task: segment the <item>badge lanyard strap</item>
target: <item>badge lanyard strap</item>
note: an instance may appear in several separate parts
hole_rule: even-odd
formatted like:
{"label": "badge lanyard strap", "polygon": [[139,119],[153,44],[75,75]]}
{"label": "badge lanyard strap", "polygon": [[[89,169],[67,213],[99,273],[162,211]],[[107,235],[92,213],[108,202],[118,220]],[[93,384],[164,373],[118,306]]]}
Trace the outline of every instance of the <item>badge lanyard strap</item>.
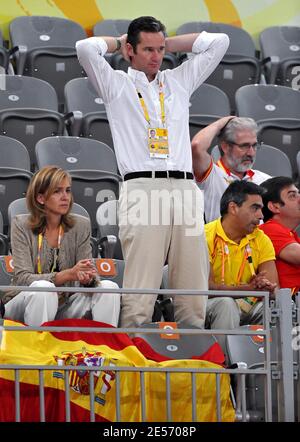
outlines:
{"label": "badge lanyard strap", "polygon": [[[165,111],[164,98],[163,85],[160,81],[159,84],[159,97],[161,113],[161,120],[164,127],[165,127],[166,120]],[[144,113],[145,118],[150,127],[151,125],[150,119],[147,107],[143,97],[140,91],[137,90],[137,92],[140,102],[142,108]]]}
{"label": "badge lanyard strap", "polygon": [[[227,259],[229,269],[228,269],[231,274],[231,267],[229,249],[227,244],[223,239],[219,238],[218,238],[215,245],[219,242],[221,243],[222,260],[221,267],[221,283],[225,285],[225,260]],[[252,252],[249,244],[247,244],[244,255],[243,260],[238,273],[236,285],[239,285],[242,276],[245,268],[246,262],[248,262],[250,268],[251,276],[254,276],[256,274],[254,269],[252,257]],[[215,251],[213,255],[215,255],[216,257]]]}
{"label": "badge lanyard strap", "polygon": [[[40,233],[38,236],[38,249],[37,266],[38,274],[42,274],[41,257],[41,252],[43,239],[43,235]],[[58,241],[58,248],[57,246],[58,251],[59,251],[63,234],[63,229],[61,225],[59,226]],[[57,254],[56,253],[54,260],[53,266],[52,267],[51,272],[53,272],[56,266],[57,256]]]}

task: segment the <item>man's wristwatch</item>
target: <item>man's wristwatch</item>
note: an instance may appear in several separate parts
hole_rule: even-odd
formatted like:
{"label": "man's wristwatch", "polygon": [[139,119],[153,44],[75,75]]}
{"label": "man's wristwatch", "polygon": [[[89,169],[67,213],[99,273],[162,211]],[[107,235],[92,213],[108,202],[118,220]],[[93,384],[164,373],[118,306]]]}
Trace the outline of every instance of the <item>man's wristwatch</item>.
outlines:
{"label": "man's wristwatch", "polygon": [[116,39],[116,48],[114,52],[118,52],[119,51],[121,47],[121,43],[120,39]]}

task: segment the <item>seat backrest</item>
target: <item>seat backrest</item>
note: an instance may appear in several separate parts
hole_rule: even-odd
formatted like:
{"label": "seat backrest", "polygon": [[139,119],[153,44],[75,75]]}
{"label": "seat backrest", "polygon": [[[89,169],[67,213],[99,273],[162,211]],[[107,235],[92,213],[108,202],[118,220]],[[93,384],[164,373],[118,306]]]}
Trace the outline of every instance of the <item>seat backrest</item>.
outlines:
{"label": "seat backrest", "polygon": [[[272,146],[262,144],[260,148],[257,150],[255,162],[253,168],[265,173],[269,174],[271,176],[283,176],[292,177],[292,168],[291,163],[287,155],[282,151]],[[217,162],[220,157],[220,152],[218,146],[214,146],[211,152],[214,161]]]}
{"label": "seat backrest", "polygon": [[230,115],[230,105],[229,100],[227,96],[222,90],[215,86],[205,83],[200,85],[197,89],[192,95],[190,99],[190,106],[189,110],[190,116],[196,114],[219,116],[219,117],[223,116]]}
{"label": "seat backrest", "polygon": [[203,31],[215,33],[224,33],[228,35],[230,39],[230,44],[228,49],[225,55],[242,55],[246,56],[255,57],[255,47],[254,42],[251,36],[248,32],[241,28],[231,25],[223,23],[213,22],[200,22],[189,22],[185,23],[179,27],[176,31],[176,35],[180,35],[188,33],[199,33]]}
{"label": "seat backrest", "polygon": [[[259,334],[259,330],[263,329],[263,325],[246,325],[240,327],[241,331],[246,330],[258,331],[258,335],[226,335],[226,342],[227,352],[230,364],[238,362],[243,362],[247,363],[248,367],[254,366],[256,364],[262,363],[265,359],[265,355],[263,350],[264,346],[264,337]],[[276,360],[276,349],[275,345],[272,345],[271,346],[271,360]],[[271,339],[276,330],[273,326],[271,329]],[[273,341],[271,340],[271,345]]]}
{"label": "seat backrest", "polygon": [[[115,246],[114,251],[113,257],[117,259],[123,259],[123,256],[119,237],[118,214],[118,200],[110,200],[102,203],[98,208],[96,214],[96,219],[99,239],[109,236],[107,235],[113,235],[117,238],[117,242]],[[105,242],[103,245],[104,249],[106,245]]]}
{"label": "seat backrest", "polygon": [[13,138],[8,137],[0,135],[0,168],[6,167],[20,169],[30,171],[30,157],[28,152],[25,146],[19,141]]}
{"label": "seat backrest", "polygon": [[224,56],[218,65],[205,81],[205,82],[216,86],[223,90],[227,95],[230,101],[231,113],[235,115],[235,93],[237,89],[244,85],[258,83],[260,79],[260,62],[255,56],[255,47],[251,37],[245,30],[234,26],[221,23],[203,22],[196,23],[195,32],[206,31],[216,33],[222,32],[228,35],[230,39],[230,44]]}
{"label": "seat backrest", "polygon": [[107,117],[104,112],[92,112],[85,115],[83,119],[82,126],[82,136],[85,137],[95,139],[102,142],[109,146],[114,151],[114,145],[111,131],[109,122]]}
{"label": "seat backrest", "polygon": [[16,54],[16,70],[18,74],[22,74],[43,79],[52,84],[57,93],[59,104],[59,110],[64,112],[64,86],[70,79],[82,76],[84,72],[78,61],[75,46],[77,41],[86,38],[86,34],[83,28],[79,24],[68,19],[56,17],[34,16],[23,16],[15,18],[10,24],[10,34],[11,40],[14,46],[18,45],[20,50]]}
{"label": "seat backrest", "polygon": [[296,159],[297,163],[298,175],[300,178],[300,149],[299,152],[298,151]]}
{"label": "seat backrest", "polygon": [[94,261],[100,277],[102,279],[108,279],[118,284],[119,288],[122,288],[123,284],[123,279],[125,263],[123,260],[117,259],[108,259],[98,258],[94,260]]}
{"label": "seat backrest", "polygon": [[21,16],[11,20],[9,27],[11,41],[14,46],[25,45],[29,51],[34,48],[47,47],[71,47],[75,48],[76,41],[82,39],[86,38],[86,33],[81,25],[76,22],[65,18],[44,16]]}
{"label": "seat backrest", "polygon": [[266,173],[272,176],[283,176],[292,177],[292,168],[290,160],[286,154],[282,151],[272,146],[262,144],[260,148],[257,150],[255,163],[254,164],[254,168]]}
{"label": "seat backrest", "polygon": [[108,171],[117,174],[118,170],[117,163],[114,151],[105,144],[97,140],[77,137],[63,136],[59,136],[55,137],[48,137],[41,140],[36,144],[36,155],[38,167],[41,168],[50,164],[54,164],[66,170],[95,170]]}
{"label": "seat backrest", "polygon": [[110,36],[117,37],[127,33],[129,24],[130,24],[131,20],[129,19],[103,19],[95,24],[93,28],[93,35],[96,36]]}
{"label": "seat backrest", "polygon": [[[9,225],[11,226],[12,219],[17,215],[23,214],[27,214],[28,213],[28,209],[26,203],[26,198],[20,198],[11,202],[8,207],[8,215]],[[73,203],[72,209],[71,213],[72,213],[83,216],[89,219],[90,219],[89,215],[86,209],[80,205],[76,203]]]}
{"label": "seat backrest", "polygon": [[[12,261],[12,257],[9,255],[1,255],[0,258],[0,286],[6,285],[10,285],[13,271]],[[0,291],[0,299],[4,293],[5,292],[1,293]]]}
{"label": "seat backrest", "polygon": [[0,232],[2,235],[3,231],[3,216],[1,210],[0,212]]}
{"label": "seat backrest", "polygon": [[[129,61],[126,60],[121,53],[114,53],[110,58],[110,63],[114,70],[121,70],[127,72],[128,68],[130,65]],[[164,57],[163,58],[160,70],[171,69],[172,69],[176,67],[180,64],[179,60],[175,54],[170,53],[166,53]]]}
{"label": "seat backrest", "polygon": [[82,112],[83,116],[89,113],[94,112],[99,112],[104,113],[106,112],[103,100],[99,98],[93,86],[90,82],[87,77],[83,78],[76,78],[69,81],[65,86],[65,96],[66,110],[67,112],[78,111]]}
{"label": "seat backrest", "polygon": [[0,76],[1,85],[0,92],[0,110],[18,108],[30,108],[45,109],[54,111],[58,111],[58,102],[57,95],[54,88],[46,81],[36,78],[17,75],[8,75],[4,76]]}
{"label": "seat backrest", "polygon": [[[153,350],[161,355],[166,356],[172,359],[191,359],[193,356],[198,358],[209,350],[217,342],[215,337],[212,335],[197,335],[179,334],[173,337],[169,335],[166,340],[166,334],[142,333],[135,333],[134,338],[141,338],[149,344]],[[156,329],[163,328],[161,329],[173,328],[170,325],[158,322],[153,323],[143,324],[139,327],[143,328]],[[196,329],[196,327],[189,326],[182,323],[176,325],[178,329],[183,328]]]}
{"label": "seat backrest", "polygon": [[236,99],[237,115],[241,117],[250,117],[257,121],[259,120],[281,118],[300,118],[300,92],[289,87],[273,85],[247,85],[238,89],[236,93]]}
{"label": "seat backrest", "polygon": [[300,26],[273,26],[265,28],[260,34],[259,37],[259,42],[262,55],[262,58],[271,57],[277,56],[280,61],[290,58],[296,58],[300,59]]}

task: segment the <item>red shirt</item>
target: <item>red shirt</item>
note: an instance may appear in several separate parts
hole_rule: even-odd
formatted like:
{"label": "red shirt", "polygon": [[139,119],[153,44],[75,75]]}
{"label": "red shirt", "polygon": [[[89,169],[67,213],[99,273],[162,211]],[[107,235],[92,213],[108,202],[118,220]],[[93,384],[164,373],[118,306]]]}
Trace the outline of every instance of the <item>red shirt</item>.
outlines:
{"label": "red shirt", "polygon": [[266,235],[268,235],[272,242],[275,250],[276,258],[276,265],[279,278],[280,288],[289,288],[299,290],[300,286],[300,264],[295,265],[281,259],[279,257],[280,251],[289,244],[296,243],[300,243],[300,239],[296,232],[287,228],[281,224],[277,221],[272,219],[259,226],[260,229],[263,230]]}

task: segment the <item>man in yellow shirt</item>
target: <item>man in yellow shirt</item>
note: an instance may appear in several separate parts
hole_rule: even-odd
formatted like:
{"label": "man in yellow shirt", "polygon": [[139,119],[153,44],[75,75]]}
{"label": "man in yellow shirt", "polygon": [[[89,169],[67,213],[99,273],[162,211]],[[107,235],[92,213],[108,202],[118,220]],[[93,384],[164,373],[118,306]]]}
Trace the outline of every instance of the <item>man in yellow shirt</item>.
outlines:
{"label": "man in yellow shirt", "polygon": [[[275,264],[275,252],[271,241],[261,230],[257,228],[263,218],[262,210],[263,204],[262,199],[263,189],[254,183],[243,181],[234,181],[228,186],[221,199],[220,206],[221,218],[206,224],[205,231],[208,245],[211,270],[209,284],[210,290],[227,290],[248,291],[259,290],[273,293],[278,284],[278,277]],[[257,298],[249,298],[211,297],[208,301],[206,317],[206,328],[231,329],[243,324],[256,323],[261,323],[262,317],[262,302],[257,302]]]}

